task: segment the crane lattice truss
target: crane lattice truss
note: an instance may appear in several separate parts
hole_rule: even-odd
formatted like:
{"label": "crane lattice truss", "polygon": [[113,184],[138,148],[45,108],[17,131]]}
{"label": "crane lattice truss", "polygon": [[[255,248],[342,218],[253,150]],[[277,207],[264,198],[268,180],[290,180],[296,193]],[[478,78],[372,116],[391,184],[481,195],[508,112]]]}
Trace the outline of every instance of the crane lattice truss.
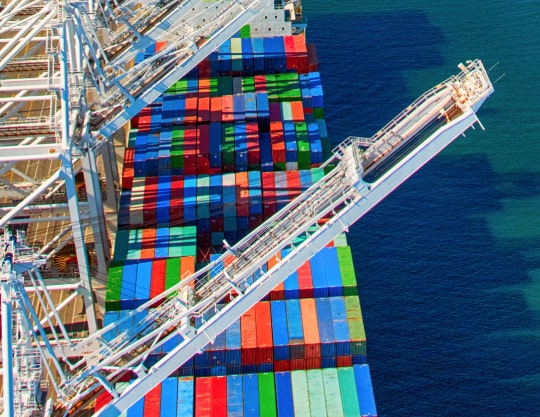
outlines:
{"label": "crane lattice truss", "polygon": [[[234,246],[226,245],[227,251],[219,258],[169,290],[133,311],[126,317],[133,325],[111,324],[82,341],[57,341],[62,350],[60,356],[43,335],[42,324],[34,320],[28,327],[32,329],[43,358],[53,364],[51,379],[56,396],[58,409],[73,411],[105,390],[112,394],[113,400],[97,413],[101,416],[111,416],[120,414],[205,346],[278,284],[333,239],[348,228],[460,135],[479,121],[475,112],[494,90],[481,61],[468,61],[466,65],[460,65],[461,72],[425,93],[371,138],[350,137],[335,149],[333,157],[325,163],[336,165],[327,175]],[[165,344],[174,340],[177,346],[147,369],[144,363],[147,358]],[[262,266],[286,246],[291,251],[266,272]],[[132,377],[131,383],[123,392],[116,391],[115,382],[127,373]],[[121,334],[114,336],[115,328],[126,328]],[[22,287],[15,282],[13,289],[20,292]]]}
{"label": "crane lattice truss", "polygon": [[[184,75],[245,24],[259,11],[271,4],[271,0],[107,1],[86,1],[51,0],[45,1],[13,0],[0,10],[0,175],[4,188],[18,195],[15,201],[0,208],[2,215],[0,225],[35,222],[24,218],[31,214],[40,214],[41,221],[68,220],[69,224],[49,242],[42,242],[45,250],[59,248],[71,240],[75,243],[81,286],[80,291],[85,294],[90,330],[97,330],[91,294],[90,273],[84,236],[86,227],[91,226],[98,264],[97,280],[105,283],[109,250],[96,158],[102,157],[109,205],[116,207],[114,178],[118,178],[111,141],[107,140],[132,117]],[[51,168],[39,178],[32,178],[21,169],[24,162],[49,159]],[[75,176],[83,172],[88,202],[81,203],[78,198]],[[134,60],[157,41],[166,45],[153,56]],[[57,198],[59,189],[65,189],[66,198],[60,203]],[[12,181],[6,179],[6,173],[11,173]]]}
{"label": "crane lattice truss", "polygon": [[[260,12],[273,7],[273,0],[87,0],[6,0],[0,10],[0,226],[45,224],[48,233],[50,223],[64,222],[40,243],[39,257],[48,261],[70,242],[76,250],[78,284],[75,291],[83,297],[90,334],[98,330],[91,280],[105,284],[110,251],[103,201],[113,208],[117,206],[114,179],[118,177],[112,140],[114,135],[127,121],[189,71]],[[97,262],[97,271],[91,271],[86,242],[90,234]],[[76,177],[79,173],[83,176],[87,201],[80,202]],[[147,48],[159,42],[165,47],[152,56],[142,55]],[[34,169],[35,162],[40,160],[47,169]],[[107,198],[102,197],[102,188],[108,191]]]}

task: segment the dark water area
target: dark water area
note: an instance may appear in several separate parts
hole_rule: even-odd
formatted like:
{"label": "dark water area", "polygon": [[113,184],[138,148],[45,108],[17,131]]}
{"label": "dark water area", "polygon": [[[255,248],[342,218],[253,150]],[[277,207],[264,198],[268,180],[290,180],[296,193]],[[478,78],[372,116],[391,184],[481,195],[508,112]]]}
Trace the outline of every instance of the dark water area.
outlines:
{"label": "dark water area", "polygon": [[540,76],[534,64],[539,62],[540,2],[520,1],[513,3],[457,1],[451,5],[414,0],[402,6],[386,0],[370,6],[356,1],[345,10],[337,1],[306,0],[303,7],[308,18],[308,41],[316,43],[325,97],[325,114],[331,139],[336,144],[349,135],[371,136],[424,91],[458,71],[457,64],[467,59],[481,58],[487,67],[495,66],[490,75],[493,81],[504,74],[495,87],[496,91],[478,114],[487,131],[469,131],[355,225],[348,236],[360,284],[359,292],[368,341],[368,355],[379,416],[532,416],[540,414],[540,228],[540,103],[535,92],[540,91]]}

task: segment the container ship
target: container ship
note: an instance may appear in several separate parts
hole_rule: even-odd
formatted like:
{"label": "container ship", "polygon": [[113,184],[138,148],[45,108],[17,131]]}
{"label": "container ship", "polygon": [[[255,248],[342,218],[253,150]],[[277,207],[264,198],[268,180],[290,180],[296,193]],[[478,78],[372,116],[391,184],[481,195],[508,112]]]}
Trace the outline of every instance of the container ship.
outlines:
{"label": "container ship", "polygon": [[[325,175],[321,164],[330,157],[330,144],[324,118],[324,99],[315,46],[306,42],[305,31],[280,33],[292,10],[296,21],[302,14],[299,6],[285,9],[285,3],[276,3],[276,9],[247,25],[131,120],[123,164],[121,195],[114,254],[109,271],[105,307],[104,325],[118,322],[125,314],[171,287],[223,252],[224,242],[233,245]],[[366,341],[350,248],[344,234],[310,259],[207,346],[127,410],[127,416],[302,415],[377,416],[366,353]],[[106,392],[96,399],[96,412],[112,397]],[[151,45],[144,53],[152,55],[165,45]],[[126,329],[121,327],[107,336],[115,338]],[[169,353],[174,341],[163,347],[161,354]],[[150,357],[144,365],[151,367],[156,358]],[[265,267],[270,270],[275,262],[272,258]],[[265,28],[266,20],[277,22]],[[128,387],[129,380],[117,383]]]}
{"label": "container ship", "polygon": [[[428,91],[371,138],[350,137],[333,149],[324,118],[324,95],[315,46],[306,41],[306,22],[300,1],[192,0],[187,2],[99,3],[100,7],[52,3],[42,9],[11,1],[0,12],[7,19],[18,16],[12,30],[13,56],[0,62],[0,70],[9,75],[0,85],[8,117],[0,125],[0,136],[6,138],[0,157],[5,162],[3,203],[0,287],[2,303],[3,412],[7,416],[60,415],[135,416],[377,416],[367,356],[366,340],[355,269],[346,234],[349,227],[478,120],[475,112],[494,89],[480,60],[459,65],[461,72]],[[32,14],[44,24],[32,30]],[[107,17],[91,25],[97,14]],[[48,92],[25,96],[28,90]],[[75,39],[79,49],[65,40]]]}

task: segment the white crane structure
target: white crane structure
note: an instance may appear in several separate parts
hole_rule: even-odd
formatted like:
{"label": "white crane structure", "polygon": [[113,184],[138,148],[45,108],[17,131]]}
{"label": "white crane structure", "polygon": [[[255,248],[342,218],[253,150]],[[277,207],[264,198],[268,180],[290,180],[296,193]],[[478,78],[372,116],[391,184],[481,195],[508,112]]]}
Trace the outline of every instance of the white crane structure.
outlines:
{"label": "white crane structure", "polygon": [[[371,138],[349,137],[335,149],[332,157],[324,165],[333,164],[334,168],[320,180],[232,247],[226,243],[226,253],[188,278],[131,312],[123,319],[135,323],[118,335],[113,334],[120,323],[115,323],[98,330],[94,329],[83,340],[73,340],[63,331],[54,334],[54,340],[50,340],[44,329],[45,323],[53,327],[54,311],[41,321],[34,312],[20,277],[7,267],[2,276],[3,292],[11,294],[25,313],[26,325],[48,373],[48,378],[56,413],[75,413],[102,391],[108,391],[113,399],[98,412],[98,416],[118,416],[205,346],[313,255],[353,224],[459,136],[479,122],[476,111],[494,90],[482,62],[475,60],[460,65],[460,73],[444,81],[421,96]],[[114,111],[114,106],[108,106],[100,113],[107,122],[95,134],[91,129],[80,138],[90,148],[97,148],[119,120],[132,115],[124,109]],[[145,366],[145,360],[173,338],[177,342],[174,348],[151,365]],[[41,292],[46,293],[39,271],[33,268],[22,274]],[[292,249],[269,270],[264,270],[263,265],[285,247]],[[119,82],[110,84],[115,92],[108,95],[111,104],[118,99],[124,86]],[[132,382],[122,391],[116,390],[115,383],[128,373]],[[117,53],[127,58],[129,52],[120,48]],[[151,90],[150,85],[141,85],[137,88]],[[18,270],[15,256],[13,270]],[[88,66],[96,61],[88,59]],[[96,51],[95,60],[101,57]]]}
{"label": "white crane structure", "polygon": [[[107,222],[104,205],[116,210],[118,174],[112,135],[135,115],[257,15],[275,9],[273,0],[7,0],[0,5],[0,200],[0,226],[35,227],[40,238],[40,247],[34,255],[48,262],[68,244],[73,244],[76,252],[76,282],[62,287],[75,291],[62,305],[82,296],[89,333],[95,333],[98,327],[92,283],[105,285],[110,252]],[[13,390],[9,386],[10,378],[4,378],[4,405],[13,403]],[[164,45],[160,52],[134,60],[149,46],[159,42]],[[82,173],[86,195],[84,201],[80,200],[76,176]],[[91,271],[87,244],[90,240],[98,269]],[[8,406],[6,416],[12,416],[14,411]]]}

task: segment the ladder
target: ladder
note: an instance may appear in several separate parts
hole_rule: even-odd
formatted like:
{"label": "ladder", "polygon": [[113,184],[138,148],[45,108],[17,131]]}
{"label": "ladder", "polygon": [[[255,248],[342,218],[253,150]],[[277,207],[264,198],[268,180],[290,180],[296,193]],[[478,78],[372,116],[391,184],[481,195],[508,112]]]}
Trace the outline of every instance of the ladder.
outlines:
{"label": "ladder", "polygon": [[[155,298],[129,313],[123,320],[135,322],[118,336],[110,336],[120,322],[109,325],[71,348],[72,354],[84,358],[74,363],[66,362],[70,369],[57,384],[57,403],[59,408],[72,411],[104,390],[112,394],[112,400],[95,415],[114,416],[127,409],[206,345],[306,261],[364,215],[454,140],[479,121],[475,112],[494,90],[482,62],[468,61],[459,74],[448,79],[427,93],[370,139],[350,137],[335,149],[333,156],[324,166],[336,165],[324,177],[234,246],[225,245],[227,251],[207,266]],[[149,368],[145,366],[145,360],[171,340],[176,346]],[[263,271],[263,265],[287,246],[292,249],[268,271]],[[115,382],[128,372],[133,380],[123,392],[115,390]],[[373,182],[365,182],[366,172],[389,161]],[[425,130],[435,122],[437,128]],[[400,135],[386,134],[393,131]]]}

